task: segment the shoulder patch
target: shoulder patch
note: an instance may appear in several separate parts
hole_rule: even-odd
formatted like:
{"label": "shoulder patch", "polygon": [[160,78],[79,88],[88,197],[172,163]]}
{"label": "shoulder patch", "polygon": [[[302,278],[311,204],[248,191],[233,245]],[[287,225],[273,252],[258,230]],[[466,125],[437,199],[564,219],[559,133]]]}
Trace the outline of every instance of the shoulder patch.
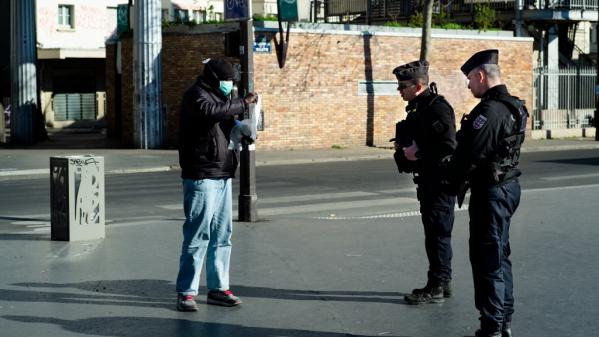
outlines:
{"label": "shoulder patch", "polygon": [[474,129],[481,129],[487,121],[487,119],[485,116],[481,115],[480,115],[473,121],[473,125],[472,123]]}
{"label": "shoulder patch", "polygon": [[445,126],[438,120],[432,124],[432,126],[433,130],[437,133],[441,133],[445,131]]}

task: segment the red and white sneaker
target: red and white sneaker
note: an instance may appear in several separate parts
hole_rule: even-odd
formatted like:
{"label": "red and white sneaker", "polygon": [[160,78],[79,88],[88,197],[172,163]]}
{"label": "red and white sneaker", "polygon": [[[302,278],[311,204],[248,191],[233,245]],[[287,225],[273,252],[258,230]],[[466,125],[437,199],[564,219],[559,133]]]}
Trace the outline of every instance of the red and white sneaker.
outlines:
{"label": "red and white sneaker", "polygon": [[224,306],[229,307],[236,306],[242,303],[242,302],[239,298],[235,296],[231,290],[223,290],[225,291],[217,290],[212,290],[208,292],[207,299],[208,304]]}

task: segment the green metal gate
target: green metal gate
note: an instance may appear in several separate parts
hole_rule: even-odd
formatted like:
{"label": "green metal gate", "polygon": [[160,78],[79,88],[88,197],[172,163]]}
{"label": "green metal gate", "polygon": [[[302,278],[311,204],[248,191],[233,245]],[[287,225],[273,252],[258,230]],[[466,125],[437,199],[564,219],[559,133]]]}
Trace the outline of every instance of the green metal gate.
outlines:
{"label": "green metal gate", "polygon": [[54,120],[59,121],[84,120],[95,120],[97,115],[97,108],[96,93],[64,93],[62,94],[56,94],[53,99]]}

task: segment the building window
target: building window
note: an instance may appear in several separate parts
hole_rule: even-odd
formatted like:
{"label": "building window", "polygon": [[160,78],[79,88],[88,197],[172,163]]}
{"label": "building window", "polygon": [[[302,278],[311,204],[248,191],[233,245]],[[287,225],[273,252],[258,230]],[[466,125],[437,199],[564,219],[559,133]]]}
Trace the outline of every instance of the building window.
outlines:
{"label": "building window", "polygon": [[219,22],[223,21],[222,16],[224,14],[220,13],[214,13],[214,20],[218,22]]}
{"label": "building window", "polygon": [[58,26],[61,28],[74,28],[74,23],[73,25],[74,20],[73,15],[73,6],[71,5],[58,5]]}
{"label": "building window", "polygon": [[188,12],[187,10],[176,10],[175,15],[175,20],[179,22],[187,22],[189,21],[189,17]]}
{"label": "building window", "polygon": [[161,13],[162,15],[162,21],[164,22],[168,22],[170,21],[169,10],[167,9],[162,9]]}
{"label": "building window", "polygon": [[193,10],[192,15],[193,15],[192,19],[197,23],[201,23],[206,21],[206,12],[198,10]]}

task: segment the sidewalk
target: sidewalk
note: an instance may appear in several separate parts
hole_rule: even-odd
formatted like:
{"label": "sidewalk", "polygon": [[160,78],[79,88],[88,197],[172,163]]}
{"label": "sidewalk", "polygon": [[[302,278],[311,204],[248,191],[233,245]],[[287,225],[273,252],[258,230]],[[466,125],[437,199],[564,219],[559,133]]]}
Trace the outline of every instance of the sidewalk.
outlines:
{"label": "sidewalk", "polygon": [[[74,133],[67,136],[53,137],[49,140],[29,147],[18,147],[4,146],[0,147],[0,177],[29,176],[49,176],[49,158],[55,156],[85,155],[90,154],[97,156],[103,156],[105,161],[105,174],[120,174],[167,171],[179,169],[177,150],[147,150],[114,148],[114,144],[110,144],[103,135],[86,133],[78,134]],[[387,159],[392,158],[392,150],[388,148],[381,148],[361,146],[338,149],[290,150],[260,150],[258,141],[256,155],[256,166],[275,165],[286,165],[322,162],[365,160]],[[525,141],[522,152],[558,151],[584,149],[599,149],[599,143],[589,138],[582,139],[552,140],[540,140],[530,139]]]}

